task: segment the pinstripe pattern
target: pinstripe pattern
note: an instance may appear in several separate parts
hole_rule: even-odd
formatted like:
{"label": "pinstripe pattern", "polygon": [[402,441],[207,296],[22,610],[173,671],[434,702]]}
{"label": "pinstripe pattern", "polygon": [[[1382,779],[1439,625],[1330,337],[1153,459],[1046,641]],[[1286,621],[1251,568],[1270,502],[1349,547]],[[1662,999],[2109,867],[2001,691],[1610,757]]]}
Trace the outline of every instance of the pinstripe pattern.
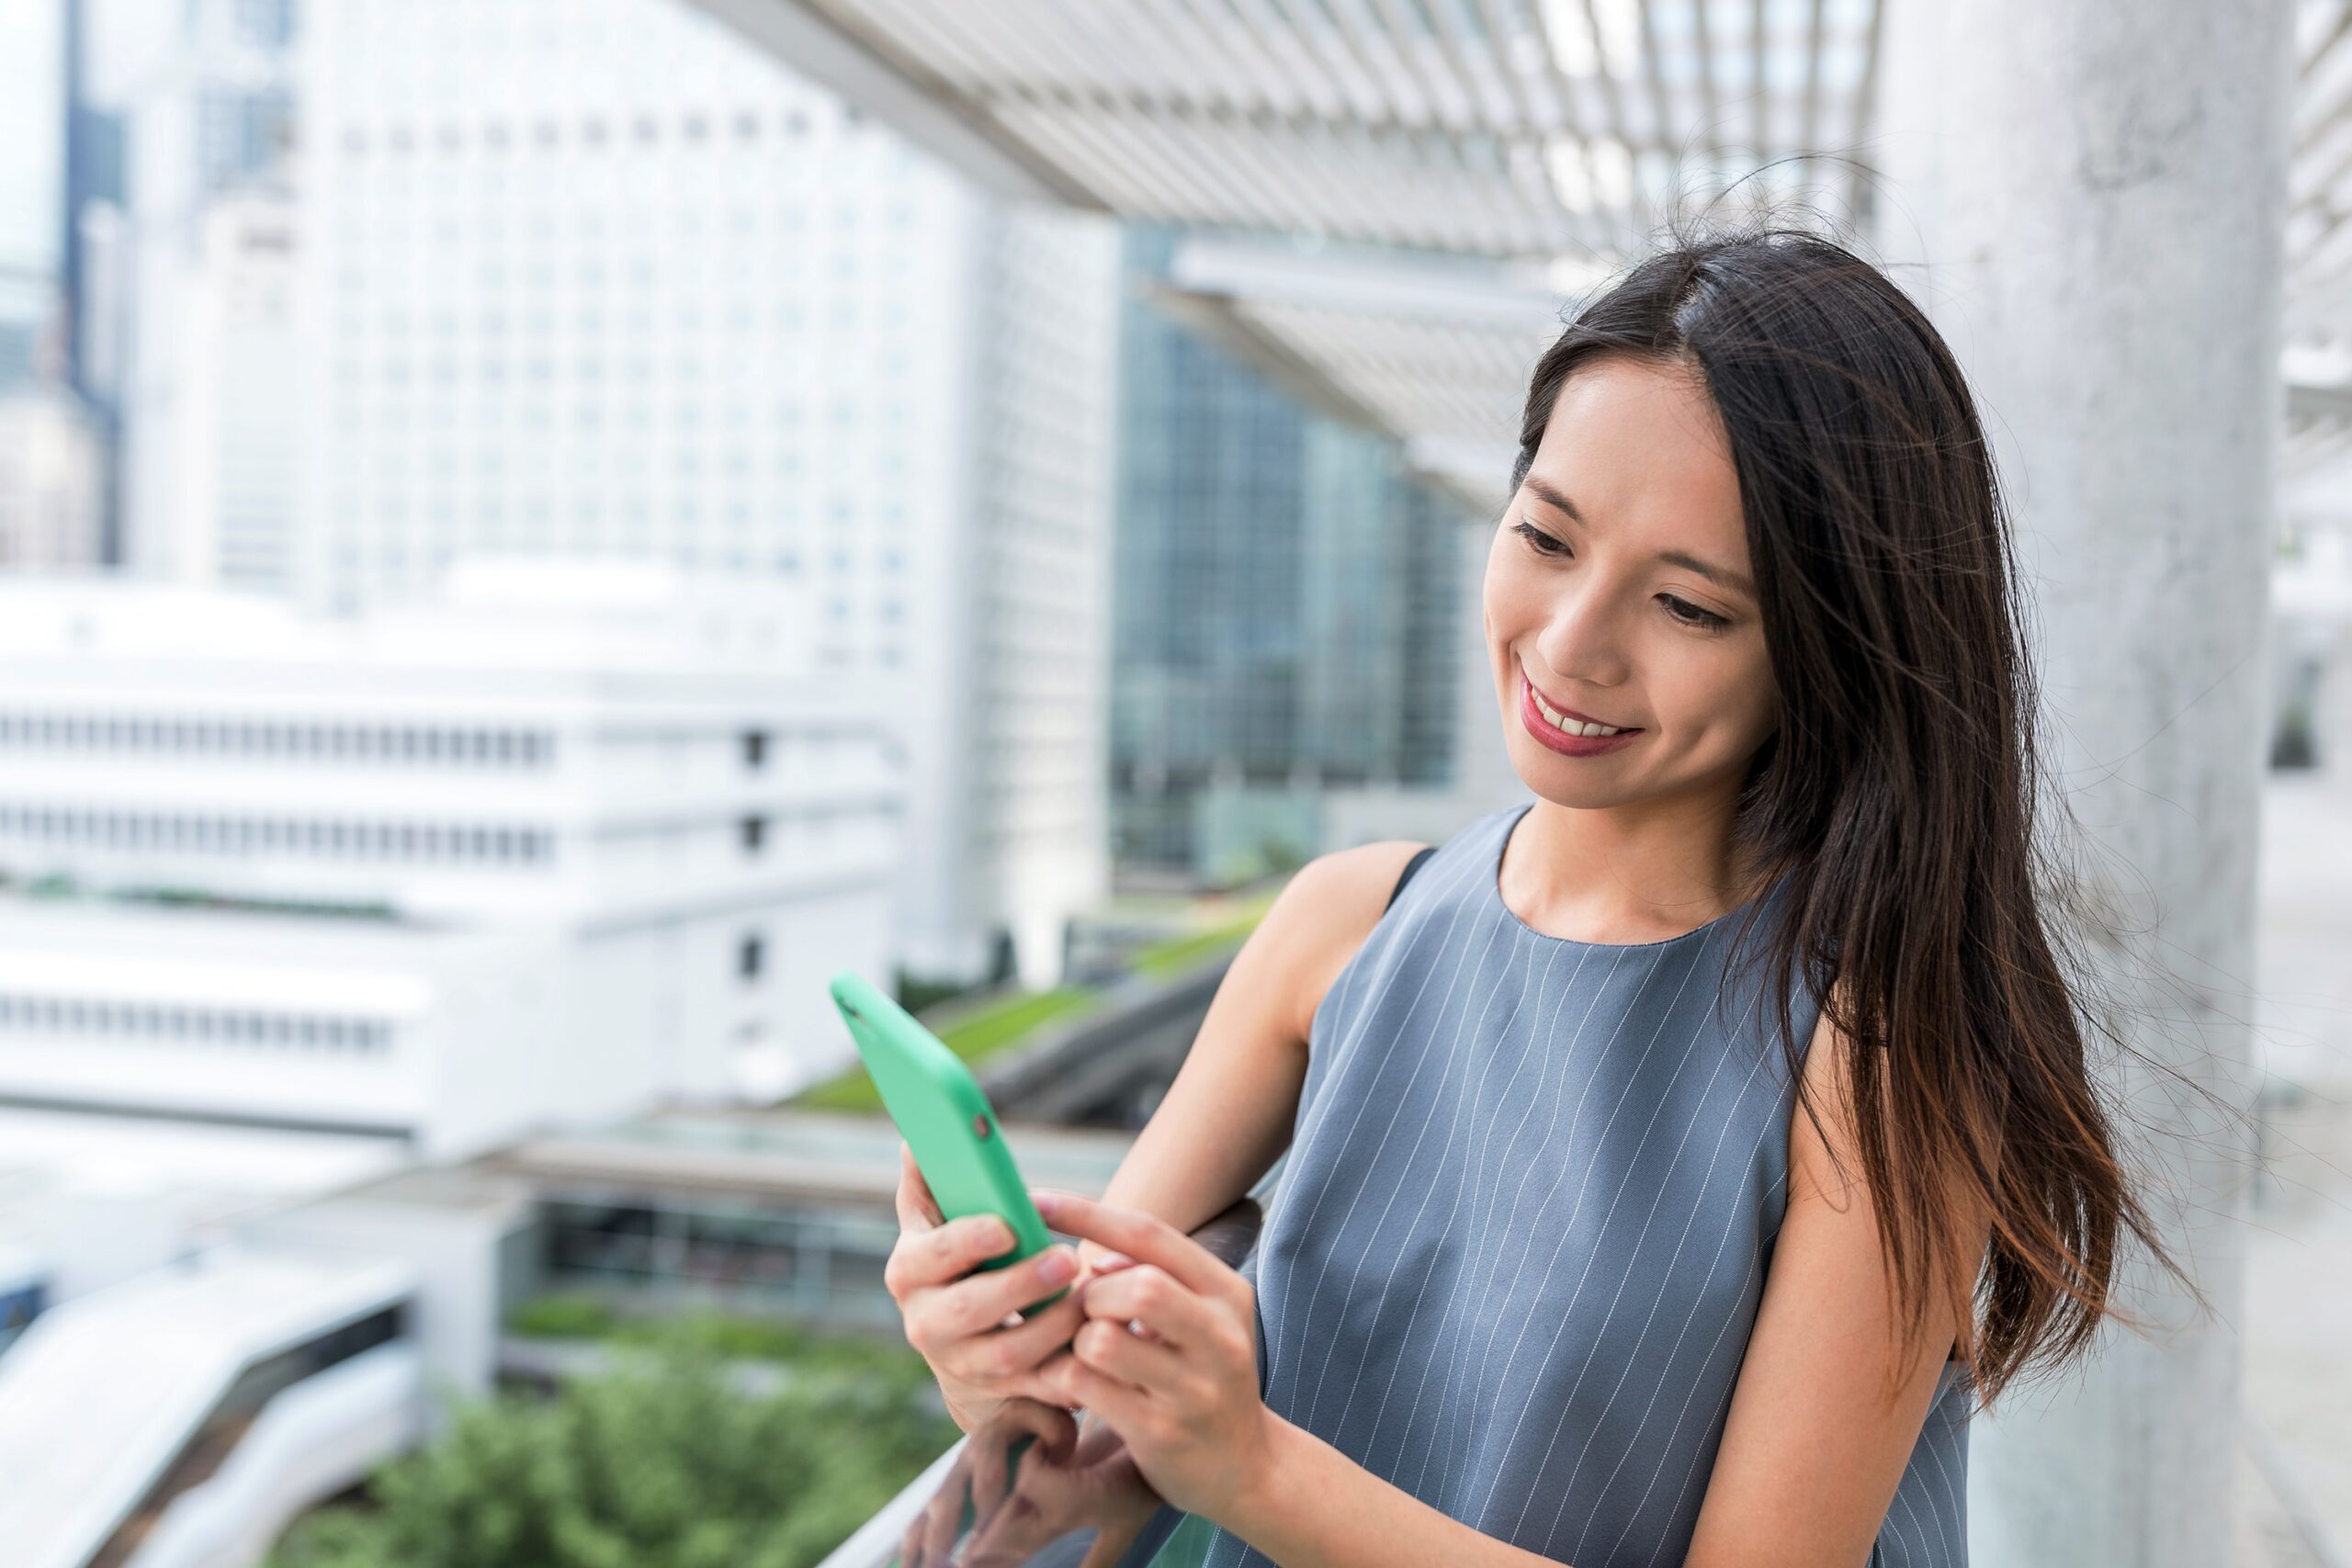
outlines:
{"label": "pinstripe pattern", "polygon": [[[1295,1136],[1258,1250],[1244,1268],[1258,1287],[1261,1378],[1269,1406],[1403,1489],[1484,1532],[1577,1568],[1679,1565],[1693,1529],[1783,1210],[1792,1089],[1770,1029],[1762,976],[1726,973],[1738,912],[1665,942],[1624,946],[1575,942],[1533,931],[1502,903],[1496,879],[1505,840],[1532,801],[1481,817],[1437,849],[1339,975],[1315,1017]],[[1964,1568],[1967,1389],[1949,1368],[1871,1559],[1876,1568]],[[1208,1548],[1207,1568],[1263,1568],[1263,1555],[1220,1531]],[[1799,991],[1797,1040],[1809,1037],[1815,1003]]]}

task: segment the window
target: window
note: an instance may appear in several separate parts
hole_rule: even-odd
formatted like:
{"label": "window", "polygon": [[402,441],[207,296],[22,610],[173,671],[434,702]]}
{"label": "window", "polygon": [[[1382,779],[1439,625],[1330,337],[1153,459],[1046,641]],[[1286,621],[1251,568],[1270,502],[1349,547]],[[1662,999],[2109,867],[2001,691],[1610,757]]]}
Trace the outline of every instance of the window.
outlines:
{"label": "window", "polygon": [[739,942],[737,968],[739,977],[746,982],[757,980],[762,973],[763,959],[763,946],[762,939],[757,933],[746,933]]}
{"label": "window", "polygon": [[746,853],[758,853],[763,848],[766,825],[765,817],[751,816],[741,818],[740,825],[741,845]]}
{"label": "window", "polygon": [[746,768],[758,769],[764,765],[768,737],[764,731],[749,730],[742,733],[741,739],[743,761]]}

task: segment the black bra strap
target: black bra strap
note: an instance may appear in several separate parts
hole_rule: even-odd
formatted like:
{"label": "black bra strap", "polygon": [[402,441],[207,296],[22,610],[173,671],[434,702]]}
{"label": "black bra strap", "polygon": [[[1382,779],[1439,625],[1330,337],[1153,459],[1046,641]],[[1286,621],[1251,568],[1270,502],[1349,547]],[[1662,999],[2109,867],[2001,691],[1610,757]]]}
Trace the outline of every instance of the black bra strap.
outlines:
{"label": "black bra strap", "polygon": [[1393,907],[1396,897],[1424,861],[1435,852],[1435,846],[1423,846],[1407,863],[1401,873],[1385,908]]}

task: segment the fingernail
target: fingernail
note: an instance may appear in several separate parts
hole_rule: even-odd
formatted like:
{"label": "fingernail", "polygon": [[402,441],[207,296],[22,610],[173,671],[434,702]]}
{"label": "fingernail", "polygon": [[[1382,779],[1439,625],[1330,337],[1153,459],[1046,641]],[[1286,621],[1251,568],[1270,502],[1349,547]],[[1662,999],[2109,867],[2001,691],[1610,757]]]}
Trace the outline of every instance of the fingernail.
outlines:
{"label": "fingernail", "polygon": [[1039,1278],[1046,1284],[1062,1284],[1074,1278],[1077,1271],[1077,1263],[1072,1252],[1058,1248],[1048,1254],[1039,1266]]}
{"label": "fingernail", "polygon": [[1011,1246],[1015,1239],[1009,1224],[1001,1218],[990,1216],[981,1229],[980,1242],[984,1245],[1001,1247]]}
{"label": "fingernail", "polygon": [[1056,1212],[1060,1203],[1060,1194],[1052,1191],[1041,1190],[1032,1190],[1030,1195],[1035,1205],[1042,1215],[1049,1215]]}
{"label": "fingernail", "polygon": [[1094,1265],[1097,1272],[1103,1272],[1133,1265],[1134,1260],[1126,1255],[1114,1251],[1106,1251],[1097,1255]]}

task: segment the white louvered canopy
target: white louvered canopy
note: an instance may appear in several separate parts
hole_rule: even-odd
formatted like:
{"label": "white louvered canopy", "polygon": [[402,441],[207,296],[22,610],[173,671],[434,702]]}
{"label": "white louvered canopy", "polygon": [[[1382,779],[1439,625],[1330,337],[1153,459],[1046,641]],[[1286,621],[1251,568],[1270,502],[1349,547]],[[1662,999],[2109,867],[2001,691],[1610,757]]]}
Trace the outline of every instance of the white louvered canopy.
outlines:
{"label": "white louvered canopy", "polygon": [[[1881,0],[695,0],[704,9],[1001,192],[1187,226],[1200,236],[1179,254],[1173,306],[1318,403],[1396,435],[1434,472],[1499,499],[1527,371],[1577,282],[1634,254],[1670,211],[1797,203],[1843,231],[1867,228]],[[2352,451],[2352,378],[2309,380],[2352,347],[2352,0],[2298,0],[2297,85],[2287,248],[2290,472]]]}

